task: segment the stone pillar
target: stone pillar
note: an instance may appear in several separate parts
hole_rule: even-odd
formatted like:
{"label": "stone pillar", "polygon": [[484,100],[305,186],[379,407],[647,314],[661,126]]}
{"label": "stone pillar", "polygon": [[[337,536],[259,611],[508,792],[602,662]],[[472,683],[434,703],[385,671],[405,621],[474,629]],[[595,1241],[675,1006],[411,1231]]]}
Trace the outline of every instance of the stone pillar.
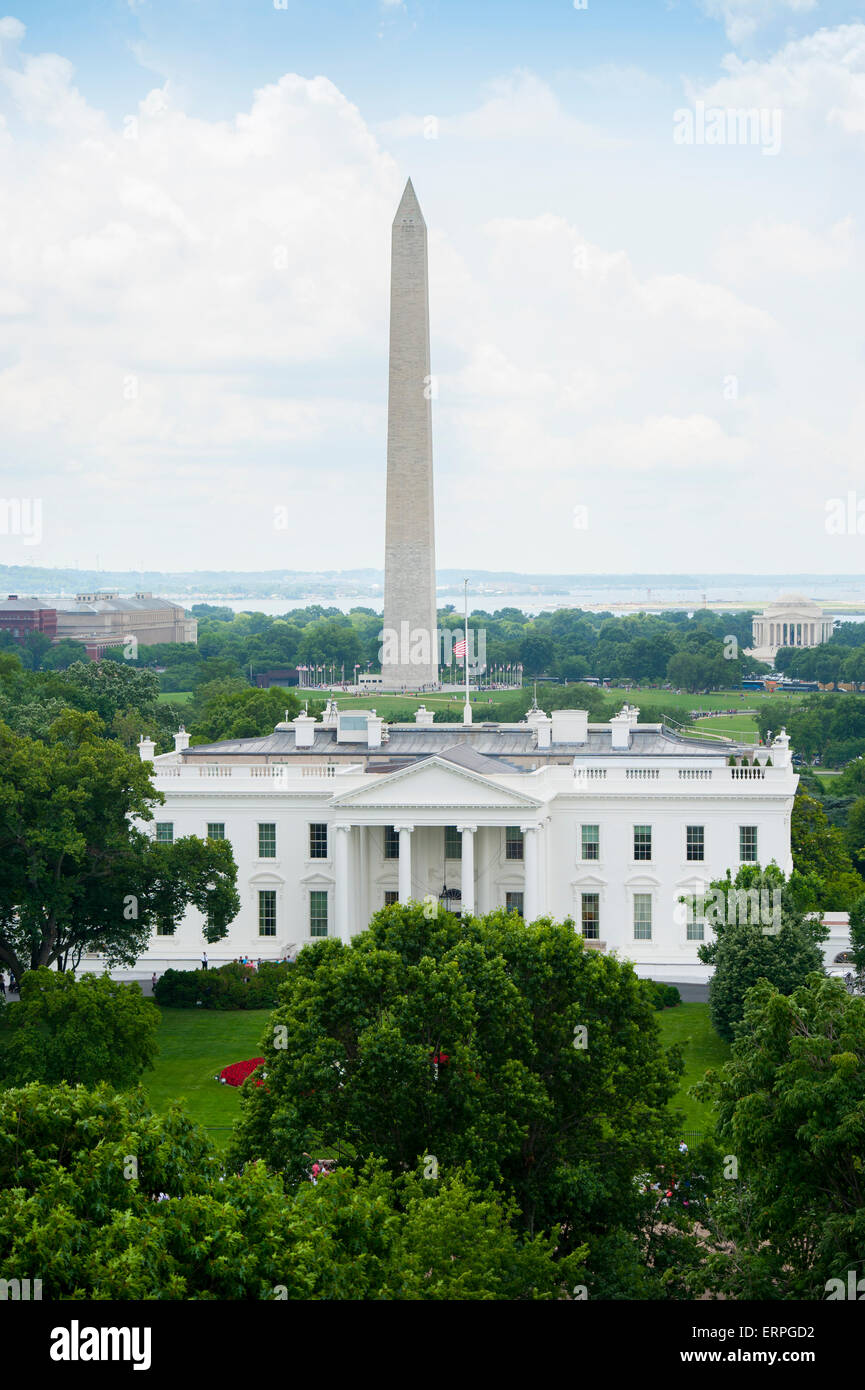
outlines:
{"label": "stone pillar", "polygon": [[411,852],[411,836],[414,826],[402,825],[396,827],[399,837],[398,886],[400,904],[406,903],[411,899],[412,877]]}
{"label": "stone pillar", "polygon": [[524,921],[529,924],[540,915],[539,844],[540,825],[532,823],[520,826],[524,839]]}
{"label": "stone pillar", "polygon": [[461,906],[464,914],[473,915],[475,911],[474,846],[474,838],[477,827],[473,825],[462,825],[457,827],[461,835],[462,854],[461,865]]}
{"label": "stone pillar", "polygon": [[336,932],[342,942],[349,942],[349,927],[349,837],[351,825],[341,823],[333,826],[334,837],[335,915]]}

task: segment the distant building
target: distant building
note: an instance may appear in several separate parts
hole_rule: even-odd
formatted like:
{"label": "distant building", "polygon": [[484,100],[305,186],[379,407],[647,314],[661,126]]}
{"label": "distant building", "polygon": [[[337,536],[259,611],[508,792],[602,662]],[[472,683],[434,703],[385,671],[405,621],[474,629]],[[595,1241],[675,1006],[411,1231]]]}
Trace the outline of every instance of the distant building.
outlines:
{"label": "distant building", "polygon": [[41,632],[54,640],[57,630],[57,613],[56,608],[33,596],[21,598],[17,595],[11,593],[6,600],[0,601],[0,630],[9,631],[17,641],[21,641],[31,632]]}
{"label": "distant building", "polygon": [[186,616],[183,606],[148,592],[139,592],[130,597],[121,597],[115,592],[78,593],[73,600],[61,598],[54,601],[56,612],[56,638],[83,642],[92,658],[100,656],[106,647],[122,645],[132,637],[141,645],[153,645],[161,643],[195,643],[197,639],[197,619]]}
{"label": "distant building", "polygon": [[755,616],[752,622],[753,646],[745,653],[762,663],[774,664],[779,648],[786,647],[811,648],[828,641],[834,631],[834,622],[831,616],[827,616],[819,604],[800,595],[788,594],[768,606],[761,615]]}

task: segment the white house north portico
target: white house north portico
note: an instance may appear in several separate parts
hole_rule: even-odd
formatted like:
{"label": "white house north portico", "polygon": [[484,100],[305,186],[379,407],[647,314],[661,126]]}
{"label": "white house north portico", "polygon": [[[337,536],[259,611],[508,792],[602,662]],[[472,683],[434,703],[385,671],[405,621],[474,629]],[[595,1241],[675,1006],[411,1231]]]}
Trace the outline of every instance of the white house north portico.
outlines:
{"label": "white house north portico", "polygon": [[[414,723],[386,725],[374,710],[340,712],[332,701],[320,722],[302,714],[269,735],[189,748],[181,732],[175,752],[154,758],[152,742],[142,739],[141,755],[154,763],[156,786],[166,795],[152,832],[165,841],[191,834],[229,839],[235,856],[242,907],[225,940],[209,950],[212,962],[244,955],[274,959],[321,937],[352,938],[386,903],[421,900],[431,915],[442,905],[467,914],[509,909],[530,921],[540,916],[570,917],[588,942],[647,966],[698,967],[697,946],[712,935],[709,925],[683,910],[680,900],[745,862],[775,863],[790,873],[790,819],[796,782],[786,733],[762,748],[684,737],[664,726],[638,723],[638,711],[627,707],[606,723],[589,724],[585,711],[531,712],[522,724],[434,724],[422,709]],[[202,915],[190,909],[170,936],[154,936],[143,968],[196,963],[204,944]]]}

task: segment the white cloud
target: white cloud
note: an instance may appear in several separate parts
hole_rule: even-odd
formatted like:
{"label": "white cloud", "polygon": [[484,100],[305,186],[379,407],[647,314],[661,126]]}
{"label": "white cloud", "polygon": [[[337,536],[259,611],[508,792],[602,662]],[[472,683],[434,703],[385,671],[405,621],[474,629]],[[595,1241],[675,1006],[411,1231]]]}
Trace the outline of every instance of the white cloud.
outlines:
{"label": "white cloud", "polygon": [[[406,177],[358,110],[327,78],[289,74],[259,90],[232,120],[204,120],[184,110],[182,96],[168,84],[147,93],[126,120],[112,121],[88,104],[62,55],[6,56],[0,68],[7,127],[0,122],[0,186],[15,189],[1,210],[4,254],[0,261],[0,428],[12,472],[0,477],[0,496],[39,487],[45,503],[44,563],[71,560],[189,566],[298,567],[378,565],[383,553],[388,253],[390,225]],[[499,216],[467,214],[443,139],[416,182],[429,225],[440,563],[471,553],[477,564],[526,569],[707,568],[707,535],[719,527],[730,547],[717,568],[784,567],[792,546],[812,544],[815,458],[837,491],[861,463],[861,267],[858,208],[812,208],[809,164],[792,186],[805,206],[799,218],[774,209],[786,189],[761,183],[758,198],[773,214],[741,218],[736,198],[751,176],[716,190],[711,160],[695,161],[677,199],[650,188],[663,210],[663,242],[646,241],[647,182],[629,188],[631,146],[607,159],[603,132],[588,132],[539,79],[524,73],[507,77],[467,113],[449,118],[446,134],[478,143],[466,160],[490,182]],[[791,83],[810,122],[821,106],[851,112],[859,25],[755,65],[729,60],[720,87],[732,94]],[[799,500],[801,532],[778,529],[778,496]],[[590,506],[591,528],[577,539],[571,513],[577,503]],[[289,529],[274,533],[274,505],[289,505]],[[11,538],[0,538],[0,562],[20,562]],[[566,216],[566,191],[579,184],[578,213]],[[519,182],[536,166],[549,170],[548,183]],[[602,155],[569,160],[584,139]],[[697,214],[705,203],[713,210],[706,234]],[[492,164],[492,141],[502,141],[501,167]],[[523,161],[506,158],[520,139]]]}
{"label": "white cloud", "polygon": [[724,23],[727,36],[734,43],[741,43],[752,37],[759,27],[776,18],[793,13],[806,14],[817,8],[818,0],[703,0],[703,8],[710,17],[718,19]]}
{"label": "white cloud", "polygon": [[756,277],[811,277],[849,269],[855,264],[857,252],[854,219],[847,216],[822,234],[799,224],[761,220],[741,233],[725,235],[716,257],[716,264],[724,277],[739,282]]}
{"label": "white cloud", "polygon": [[788,43],[766,60],[745,60],[730,54],[723,61],[725,76],[707,87],[690,89],[712,106],[781,108],[784,119],[784,150],[791,148],[790,133],[795,133],[797,148],[806,149],[834,130],[854,134],[865,134],[865,24],[858,22],[831,29],[823,28],[806,37]]}
{"label": "white cloud", "polygon": [[488,83],[486,98],[477,109],[455,116],[431,116],[436,123],[436,136],[430,134],[430,115],[405,114],[379,124],[378,131],[384,138],[401,139],[422,136],[433,138],[440,136],[467,141],[528,141],[544,139],[587,148],[611,148],[620,142],[591,125],[570,115],[551,88],[533,73],[520,71]]}

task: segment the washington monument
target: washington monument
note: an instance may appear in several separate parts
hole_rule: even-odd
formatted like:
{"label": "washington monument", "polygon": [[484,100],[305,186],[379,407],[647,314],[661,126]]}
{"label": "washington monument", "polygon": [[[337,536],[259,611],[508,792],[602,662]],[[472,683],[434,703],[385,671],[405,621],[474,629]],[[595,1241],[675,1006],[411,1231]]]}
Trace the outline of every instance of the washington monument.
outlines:
{"label": "washington monument", "polygon": [[438,670],[432,438],[427,229],[411,180],[407,182],[392,228],[384,609],[381,665],[384,689],[411,689],[438,684]]}

